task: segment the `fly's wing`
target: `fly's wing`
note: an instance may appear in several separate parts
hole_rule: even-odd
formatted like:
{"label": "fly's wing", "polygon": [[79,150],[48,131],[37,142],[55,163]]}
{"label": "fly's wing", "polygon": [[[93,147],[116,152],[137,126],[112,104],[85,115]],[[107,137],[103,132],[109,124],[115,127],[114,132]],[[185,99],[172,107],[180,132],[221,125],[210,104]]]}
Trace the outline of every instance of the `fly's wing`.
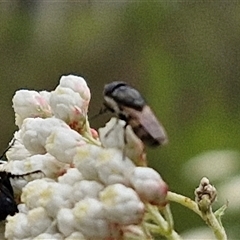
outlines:
{"label": "fly's wing", "polygon": [[128,113],[129,117],[129,123],[132,127],[137,136],[149,145],[153,146],[166,144],[168,142],[168,138],[165,130],[161,123],[158,120],[153,112],[149,106],[145,105],[142,110],[143,111],[138,111],[134,109],[126,107],[123,109]]}
{"label": "fly's wing", "polygon": [[157,139],[159,141],[160,145],[166,144],[168,142],[168,138],[165,130],[163,126],[158,120],[155,115],[152,111],[150,107],[146,105],[143,109],[140,118],[140,122],[153,138]]}

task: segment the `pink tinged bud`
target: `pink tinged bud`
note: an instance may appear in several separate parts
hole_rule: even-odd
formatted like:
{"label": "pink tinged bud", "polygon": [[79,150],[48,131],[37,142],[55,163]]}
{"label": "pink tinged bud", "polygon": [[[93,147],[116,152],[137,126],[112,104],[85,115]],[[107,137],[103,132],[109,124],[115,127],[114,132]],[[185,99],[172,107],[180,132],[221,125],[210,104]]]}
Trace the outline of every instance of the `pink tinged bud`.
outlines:
{"label": "pink tinged bud", "polygon": [[95,129],[91,128],[90,129],[91,134],[94,139],[98,139],[99,136],[97,131]]}
{"label": "pink tinged bud", "polygon": [[129,176],[131,184],[142,200],[155,205],[164,205],[168,202],[166,202],[166,197],[168,189],[168,185],[164,182],[158,172],[157,172],[151,168],[145,167],[136,167]]}
{"label": "pink tinged bud", "polygon": [[81,131],[85,124],[90,98],[90,91],[84,79],[77,76],[70,75],[61,77],[59,86],[54,90],[56,91],[51,92],[50,104],[54,113],[55,117],[59,118],[66,122],[72,128],[78,131]]}
{"label": "pink tinged bud", "polygon": [[15,113],[15,118],[16,116],[15,122],[18,127],[20,127],[21,126],[24,119],[27,118],[32,117],[30,118],[40,117],[44,118],[51,117],[52,115],[51,109],[48,102],[48,99],[45,98],[47,94],[41,94],[35,91],[24,90],[20,90],[15,93],[15,94],[12,101],[13,101],[13,106]]}
{"label": "pink tinged bud", "polygon": [[75,120],[76,122],[80,121],[83,123],[85,119],[87,112],[87,110],[82,99],[81,98],[78,93],[75,92],[71,89],[58,86],[55,91],[51,92],[50,104],[52,108],[52,110],[55,116],[56,117],[63,120],[64,121],[69,124],[72,124]]}
{"label": "pink tinged bud", "polygon": [[105,216],[111,222],[123,225],[135,224],[139,224],[142,220],[144,213],[144,204],[143,204],[134,190],[125,186],[121,184],[116,184],[106,187],[100,194],[100,199],[103,204]]}

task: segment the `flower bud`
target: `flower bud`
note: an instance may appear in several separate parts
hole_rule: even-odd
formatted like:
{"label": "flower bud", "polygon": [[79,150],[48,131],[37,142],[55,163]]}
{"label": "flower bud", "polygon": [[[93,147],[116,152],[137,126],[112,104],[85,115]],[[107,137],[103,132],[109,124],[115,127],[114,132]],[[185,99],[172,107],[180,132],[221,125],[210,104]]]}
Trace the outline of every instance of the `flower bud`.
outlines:
{"label": "flower bud", "polygon": [[51,109],[45,96],[46,94],[41,95],[41,94],[35,91],[24,90],[20,90],[15,93],[15,94],[12,101],[13,101],[13,106],[15,113],[15,124],[19,127],[21,127],[22,123],[23,123],[24,119],[29,118],[41,117],[44,118],[51,117],[52,115]]}
{"label": "flower bud", "polygon": [[77,76],[70,75],[68,76],[63,76],[61,77],[59,86],[54,90],[56,91],[51,92],[50,102],[53,112],[56,117],[61,119],[67,123],[74,129],[80,132],[85,123],[90,99],[90,91],[84,79]]}
{"label": "flower bud", "polygon": [[120,224],[124,225],[133,224],[139,224],[142,220],[144,212],[144,204],[143,204],[134,190],[125,186],[121,184],[114,184],[107,187],[102,191],[100,193],[100,199],[103,204],[105,217],[111,222]]}
{"label": "flower bud", "polygon": [[168,188],[167,184],[164,182],[158,172],[151,168],[145,167],[136,167],[131,173],[129,176],[130,182],[135,191],[136,191],[142,200],[155,205],[163,205],[167,204],[165,199],[167,194]]}
{"label": "flower bud", "polygon": [[86,144],[85,140],[84,139],[80,134],[75,131],[71,129],[65,128],[55,128],[51,133],[48,138],[47,138],[45,147],[47,151],[48,152],[61,162],[66,163],[72,163],[74,155],[76,154],[76,151],[77,147]]}
{"label": "flower bud", "polygon": [[66,207],[70,208],[73,205],[72,200],[72,187],[66,184],[60,184],[56,182],[52,181],[46,181],[46,179],[39,179],[31,182],[26,185],[23,189],[22,195],[21,196],[21,200],[31,209],[35,208],[40,206],[45,208],[49,216],[54,217],[56,216],[59,209]]}
{"label": "flower bud", "polygon": [[78,202],[72,210],[75,220],[75,225],[74,225],[77,230],[83,233],[86,238],[95,239],[99,239],[99,240],[103,238],[105,239],[109,237],[111,237],[112,233],[110,232],[112,231],[109,223],[105,218],[104,213],[103,206],[101,202],[95,199],[91,198],[87,198],[83,200],[79,202]]}
{"label": "flower bud", "polygon": [[212,185],[210,183],[208,179],[209,178],[203,177],[200,182],[200,184],[198,188],[196,188],[195,193],[195,201],[197,202],[198,206],[201,211],[206,212],[211,208],[212,203],[216,200],[217,194],[216,188]]}
{"label": "flower bud", "polygon": [[59,119],[53,118],[41,119],[43,118],[28,118],[24,120],[21,130],[20,135],[20,136],[24,145],[29,152],[33,154],[42,154],[46,153],[46,151],[45,147],[47,138],[48,138],[54,129],[54,128],[59,127],[64,129],[70,129],[70,128],[66,123]]}

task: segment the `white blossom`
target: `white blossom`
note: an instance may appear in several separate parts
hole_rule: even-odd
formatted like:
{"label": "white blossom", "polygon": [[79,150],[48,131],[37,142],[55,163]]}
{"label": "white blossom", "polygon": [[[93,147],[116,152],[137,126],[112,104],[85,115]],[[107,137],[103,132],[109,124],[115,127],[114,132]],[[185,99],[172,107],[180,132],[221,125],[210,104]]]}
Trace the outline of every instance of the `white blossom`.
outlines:
{"label": "white blossom", "polygon": [[16,160],[23,160],[30,156],[31,156],[31,154],[25,147],[23,143],[20,135],[21,130],[19,130],[14,133],[14,136],[12,140],[9,144],[10,148],[7,152],[6,154],[7,158],[9,161]]}
{"label": "white blossom", "polygon": [[39,179],[31,182],[24,187],[23,190],[21,197],[21,200],[31,209],[38,207],[44,207],[48,213],[49,216],[54,217],[56,216],[60,208],[67,207],[72,207],[73,203],[71,198],[72,194],[72,188],[70,185],[64,184],[59,184],[53,181],[47,181],[44,179]]}
{"label": "white blossom", "polygon": [[85,80],[77,76],[70,75],[61,77],[59,84],[53,92],[43,91],[39,92],[23,90],[17,92],[14,97],[13,102],[17,125],[19,129],[14,135],[15,141],[12,148],[7,153],[8,162],[0,164],[0,169],[15,174],[27,174],[21,177],[10,179],[14,190],[14,194],[20,194],[21,202],[18,206],[19,213],[7,217],[5,237],[11,240],[38,240],[42,239],[69,240],[116,240],[133,237],[143,239],[147,236],[141,225],[146,210],[144,203],[164,205],[167,191],[167,186],[158,173],[151,168],[143,167],[137,167],[136,164],[145,164],[144,144],[134,133],[130,126],[126,126],[126,122],[113,117],[105,127],[99,130],[99,139],[96,130],[91,129],[87,115],[90,98],[90,91]]}
{"label": "white blossom", "polygon": [[112,235],[110,224],[105,217],[105,215],[102,203],[96,199],[91,198],[87,198],[78,202],[72,210],[72,212],[74,216],[75,222],[74,220],[74,225],[76,229],[83,233],[84,236],[91,239],[100,239],[105,238],[113,236]]}
{"label": "white blossom", "polygon": [[167,184],[164,182],[158,172],[151,168],[145,167],[135,167],[129,176],[131,185],[141,198],[143,200],[153,204],[159,205],[163,205],[167,204],[165,199],[167,194],[168,188]]}
{"label": "white blossom", "polygon": [[143,218],[144,210],[144,204],[143,204],[134,190],[125,186],[121,184],[114,184],[107,187],[102,191],[100,193],[100,199],[103,204],[105,217],[112,222],[121,224],[125,225],[134,224],[139,224]]}
{"label": "white blossom", "polygon": [[124,154],[125,155],[134,161],[138,162],[139,160],[141,161],[144,156],[143,154],[144,146],[142,142],[135,134],[132,129],[130,125],[126,126],[126,122],[122,120],[115,118],[111,118],[111,120],[110,121],[106,123],[105,127],[99,129],[99,137],[103,146],[107,148],[117,148],[121,150]]}
{"label": "white blossom", "polygon": [[57,223],[59,231],[64,235],[64,237],[70,236],[72,233],[76,231],[74,224],[75,218],[72,212],[72,209],[66,208],[61,208],[58,212],[56,217],[57,219]]}
{"label": "white blossom", "polygon": [[70,75],[61,77],[59,86],[51,93],[50,102],[53,112],[56,117],[61,119],[70,125],[73,129],[80,130],[82,129],[85,123],[88,109],[88,105],[90,100],[90,92],[88,86],[83,78],[76,76]]}
{"label": "white blossom", "polygon": [[81,77],[73,75],[69,75],[67,76],[62,76],[60,80],[59,86],[69,88],[76,92],[78,92],[82,99],[84,99],[88,104],[89,102],[91,97],[90,90],[87,85],[86,81]]}
{"label": "white blossom", "polygon": [[32,117],[30,118],[40,117],[44,118],[52,116],[51,109],[47,100],[47,98],[46,100],[43,93],[41,96],[41,94],[35,91],[24,90],[20,90],[15,93],[15,94],[13,98],[13,106],[15,113],[15,124],[20,128],[25,118],[27,118]]}
{"label": "white blossom", "polygon": [[100,183],[99,182],[86,180],[82,180],[82,181],[75,182],[73,185],[73,197],[75,202],[77,202],[87,197],[91,198],[95,198],[97,199],[101,190],[103,190],[104,186]]}
{"label": "white blossom", "polygon": [[59,119],[55,118],[49,118],[45,119],[39,118],[29,118],[25,119],[21,128],[20,136],[25,147],[33,154],[43,154],[47,153],[45,147],[47,138],[51,135],[51,134],[55,127],[61,128],[65,128],[70,129],[70,128],[66,123]]}
{"label": "white blossom", "polygon": [[6,225],[5,237],[9,239],[24,239],[30,237],[35,237],[43,232],[48,228],[52,221],[50,217],[48,217],[46,210],[42,207],[31,209],[26,216],[24,213],[20,213],[14,216],[8,216],[7,220],[8,222],[7,227]]}
{"label": "white blossom", "polygon": [[71,168],[67,169],[66,173],[61,176],[58,177],[58,181],[59,183],[63,183],[64,185],[64,183],[69,185],[72,186],[76,183],[77,183],[83,180],[83,176],[82,175],[78,170],[79,169],[74,168]]}
{"label": "white blossom", "polygon": [[46,143],[45,148],[50,154],[54,156],[60,161],[64,163],[72,163],[73,159],[73,157],[76,153],[76,151],[77,147],[86,144],[87,140],[83,138],[80,134],[75,131],[71,129],[65,128],[55,128],[51,133],[47,139]]}

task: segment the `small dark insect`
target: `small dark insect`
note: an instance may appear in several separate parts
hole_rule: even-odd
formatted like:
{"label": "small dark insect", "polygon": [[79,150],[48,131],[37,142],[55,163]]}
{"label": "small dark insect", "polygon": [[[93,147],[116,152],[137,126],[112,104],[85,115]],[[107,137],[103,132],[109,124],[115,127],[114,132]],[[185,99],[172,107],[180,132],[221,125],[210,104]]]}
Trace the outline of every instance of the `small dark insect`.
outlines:
{"label": "small dark insect", "polygon": [[9,172],[4,171],[0,171],[0,221],[5,220],[8,215],[12,215],[11,216],[18,212],[17,205],[17,203],[15,202],[13,190],[10,180],[10,178],[24,178],[25,176],[37,173],[42,173],[42,171],[38,170],[36,171],[24,174],[19,175],[13,174]]}
{"label": "small dark insect", "polygon": [[119,119],[125,120],[127,124],[131,126],[134,132],[143,142],[145,144],[149,146],[157,146],[165,144],[168,140],[165,130],[161,123],[157,119],[155,115],[145,101],[139,92],[134,88],[130,86],[124,82],[116,81],[105,85],[103,95],[104,93],[104,102],[105,108],[99,113],[102,113],[108,110],[115,113]]}
{"label": "small dark insect", "polygon": [[5,220],[8,215],[14,215],[17,211],[18,213],[17,205],[14,199],[12,186],[11,185],[8,173],[6,172],[0,172],[0,221]]}

